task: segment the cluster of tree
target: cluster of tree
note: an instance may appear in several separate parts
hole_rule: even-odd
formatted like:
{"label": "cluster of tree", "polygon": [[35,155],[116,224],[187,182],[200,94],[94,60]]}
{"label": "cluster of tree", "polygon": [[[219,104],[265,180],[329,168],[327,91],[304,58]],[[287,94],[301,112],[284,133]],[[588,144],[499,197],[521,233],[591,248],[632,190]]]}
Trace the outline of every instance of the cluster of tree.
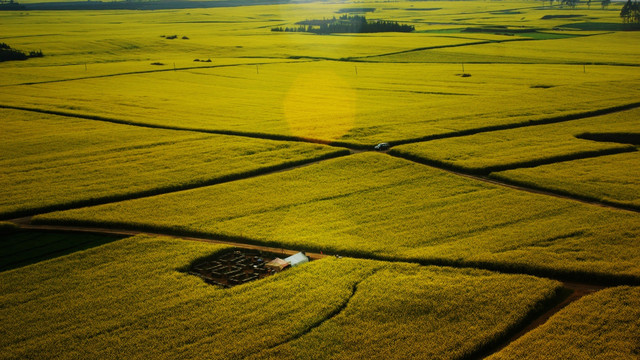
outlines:
{"label": "cluster of tree", "polygon": [[28,53],[18,50],[12,48],[5,43],[0,43],[0,62],[4,61],[21,60],[25,60],[29,58],[36,57],[42,57],[43,55],[42,51],[31,51]]}
{"label": "cluster of tree", "polygon": [[[576,6],[580,1],[581,0],[555,0],[557,2],[561,4],[559,5],[575,8]],[[611,2],[611,0],[602,0],[600,1],[602,9],[604,9],[608,7]],[[586,2],[588,7],[590,8],[592,1],[593,0],[587,0]],[[551,7],[553,4],[554,0],[550,0],[548,0]],[[542,0],[543,2],[543,7],[546,0]]]}
{"label": "cluster of tree", "polygon": [[579,0],[559,0],[559,1],[562,6],[566,6],[565,5],[571,8],[576,8],[574,7],[578,4]]}
{"label": "cluster of tree", "polygon": [[272,28],[271,31],[292,32],[307,32],[317,34],[344,33],[365,33],[388,32],[412,32],[416,28],[412,25],[400,24],[394,21],[386,21],[382,20],[368,21],[365,16],[353,15],[355,16],[344,15],[337,18],[318,20],[307,20],[297,23],[301,26],[291,28],[287,27],[280,27]]}
{"label": "cluster of tree", "polygon": [[622,8],[620,14],[623,20],[623,23],[630,24],[640,24],[640,3],[636,0],[632,3],[631,0],[628,0]]}

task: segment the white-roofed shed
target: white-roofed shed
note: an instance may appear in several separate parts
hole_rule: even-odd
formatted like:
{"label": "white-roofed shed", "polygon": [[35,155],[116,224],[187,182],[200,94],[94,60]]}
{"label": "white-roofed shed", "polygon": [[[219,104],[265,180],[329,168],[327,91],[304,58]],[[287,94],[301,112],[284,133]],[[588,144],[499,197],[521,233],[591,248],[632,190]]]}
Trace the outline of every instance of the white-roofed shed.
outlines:
{"label": "white-roofed shed", "polygon": [[305,263],[309,262],[309,258],[302,252],[300,252],[295,254],[284,259],[284,261],[288,262],[292,267]]}

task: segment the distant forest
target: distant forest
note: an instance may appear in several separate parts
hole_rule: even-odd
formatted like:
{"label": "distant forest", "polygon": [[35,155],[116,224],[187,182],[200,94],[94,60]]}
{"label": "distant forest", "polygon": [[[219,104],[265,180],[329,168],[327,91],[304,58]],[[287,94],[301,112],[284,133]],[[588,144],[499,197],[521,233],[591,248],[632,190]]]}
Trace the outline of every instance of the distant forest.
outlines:
{"label": "distant forest", "polygon": [[366,33],[389,32],[411,32],[415,30],[414,25],[399,24],[398,22],[381,20],[372,21],[368,21],[365,16],[353,15],[354,16],[343,15],[338,18],[334,16],[332,19],[314,20],[307,20],[296,23],[297,27],[276,27],[271,29],[271,31],[278,32],[305,32],[317,34],[346,33]]}

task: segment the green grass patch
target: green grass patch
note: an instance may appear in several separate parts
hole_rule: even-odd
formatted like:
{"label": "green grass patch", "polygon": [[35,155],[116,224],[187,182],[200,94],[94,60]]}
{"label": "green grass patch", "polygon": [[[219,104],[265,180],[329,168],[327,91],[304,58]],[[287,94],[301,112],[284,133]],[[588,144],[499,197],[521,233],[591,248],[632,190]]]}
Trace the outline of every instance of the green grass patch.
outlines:
{"label": "green grass patch", "polygon": [[0,274],[0,315],[4,322],[0,334],[0,350],[5,358],[37,357],[41,359],[79,357],[87,359],[122,358],[168,358],[219,359],[280,356],[306,358],[365,358],[378,354],[409,354],[445,359],[456,359],[474,354],[513,329],[542,304],[556,296],[559,286],[558,282],[521,275],[506,275],[477,270],[461,270],[364,260],[328,258],[312,262],[265,279],[228,289],[217,288],[181,271],[194,260],[225,248],[221,246],[173,239],[138,236],[46,262]]}
{"label": "green grass patch", "polygon": [[294,142],[284,142],[228,136],[143,128],[81,119],[11,110],[0,110],[4,118],[1,124],[0,165],[0,186],[4,189],[0,200],[0,218],[8,218],[28,214],[148,195],[224,181],[328,157],[345,154],[346,150],[337,150],[325,146]]}
{"label": "green grass patch", "polygon": [[8,234],[4,234],[0,240],[0,271],[4,271],[20,267],[65,255],[78,251],[102,245],[115,240],[123,238],[123,236],[111,235],[85,234],[57,232],[49,232],[20,230]]}
{"label": "green grass patch", "polygon": [[491,360],[527,358],[546,359],[637,359],[640,352],[638,340],[640,336],[640,287],[618,287],[599,291],[595,294],[587,296],[571,304],[554,316],[546,323],[511,344],[503,350],[487,359]]}
{"label": "green grass patch", "polygon": [[380,154],[363,153],[298,169],[241,181],[148,198],[38,216],[36,222],[79,224],[150,229],[187,234],[198,234],[304,250],[379,258],[471,266],[590,280],[605,280],[615,282],[638,282],[640,278],[640,246],[636,240],[640,233],[639,215],[519,191],[463,178],[421,165]]}

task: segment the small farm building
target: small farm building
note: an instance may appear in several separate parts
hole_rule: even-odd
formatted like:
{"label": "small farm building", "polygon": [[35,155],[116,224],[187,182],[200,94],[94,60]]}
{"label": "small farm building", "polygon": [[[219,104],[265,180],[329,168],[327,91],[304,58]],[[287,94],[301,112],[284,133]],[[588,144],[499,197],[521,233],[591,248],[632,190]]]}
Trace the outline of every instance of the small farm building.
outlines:
{"label": "small farm building", "polygon": [[300,252],[295,254],[284,259],[287,263],[289,263],[292,267],[305,263],[309,262],[309,259],[304,253]]}
{"label": "small farm building", "polygon": [[275,259],[265,264],[265,267],[272,270],[277,271],[281,271],[290,266],[290,263],[284,260],[279,258],[275,258]]}

